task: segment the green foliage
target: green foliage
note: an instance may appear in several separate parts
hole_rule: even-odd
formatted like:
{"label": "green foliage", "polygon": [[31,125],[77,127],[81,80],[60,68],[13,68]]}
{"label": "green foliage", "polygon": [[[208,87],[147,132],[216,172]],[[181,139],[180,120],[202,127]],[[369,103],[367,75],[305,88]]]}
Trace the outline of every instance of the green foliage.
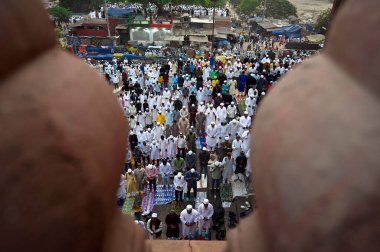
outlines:
{"label": "green foliage", "polygon": [[55,21],[58,22],[67,22],[71,16],[72,15],[71,11],[63,7],[59,6],[55,6],[48,9],[49,13],[53,16]]}
{"label": "green foliage", "polygon": [[[295,6],[292,3],[287,0],[266,0],[266,6],[265,16],[271,16],[271,17],[280,19],[289,17],[290,16],[297,16],[297,10]],[[265,0],[261,0],[262,4],[264,4]]]}
{"label": "green foliage", "polygon": [[325,34],[329,25],[331,13],[332,9],[330,8],[321,12],[318,16],[315,24],[314,27],[315,30],[320,32],[324,34]]}
{"label": "green foliage", "polygon": [[259,0],[241,0],[237,7],[239,12],[242,13],[249,15],[252,15],[255,11],[259,5]]}

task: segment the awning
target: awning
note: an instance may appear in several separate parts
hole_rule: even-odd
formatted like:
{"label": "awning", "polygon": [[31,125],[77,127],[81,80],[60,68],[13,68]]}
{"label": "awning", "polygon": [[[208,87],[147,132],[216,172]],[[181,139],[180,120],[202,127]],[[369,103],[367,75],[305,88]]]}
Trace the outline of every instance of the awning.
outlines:
{"label": "awning", "polygon": [[227,39],[227,35],[223,34],[216,34],[215,36],[216,38]]}
{"label": "awning", "polygon": [[208,36],[189,36],[189,40],[193,42],[208,43],[209,41],[207,37]]}
{"label": "awning", "polygon": [[167,37],[166,35],[164,40],[167,41],[177,41],[181,42],[184,41],[184,36],[175,36],[171,35],[173,36],[168,35]]}

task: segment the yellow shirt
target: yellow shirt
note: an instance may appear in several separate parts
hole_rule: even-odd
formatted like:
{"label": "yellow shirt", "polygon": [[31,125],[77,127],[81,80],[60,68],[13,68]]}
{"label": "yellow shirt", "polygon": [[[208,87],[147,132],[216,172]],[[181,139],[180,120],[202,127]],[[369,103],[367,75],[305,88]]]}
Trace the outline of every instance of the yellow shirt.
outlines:
{"label": "yellow shirt", "polygon": [[157,123],[161,123],[159,124],[164,125],[165,121],[165,115],[163,114],[159,115],[161,114],[157,114],[156,119]]}

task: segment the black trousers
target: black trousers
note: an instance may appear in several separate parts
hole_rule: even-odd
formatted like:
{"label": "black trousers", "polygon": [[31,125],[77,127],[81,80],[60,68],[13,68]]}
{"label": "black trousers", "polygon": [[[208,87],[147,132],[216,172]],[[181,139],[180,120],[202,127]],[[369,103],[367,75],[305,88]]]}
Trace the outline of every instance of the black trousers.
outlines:
{"label": "black trousers", "polygon": [[178,150],[178,154],[183,158],[185,158],[186,153],[185,148],[177,148]]}
{"label": "black trousers", "polygon": [[179,199],[182,203],[183,199],[183,190],[180,191],[176,190],[175,191],[175,201],[178,202],[178,196],[179,198]]}
{"label": "black trousers", "polygon": [[196,198],[197,194],[197,186],[195,185],[193,186],[188,186],[187,189],[187,197],[190,198],[190,192],[193,187],[194,193],[194,200]]}

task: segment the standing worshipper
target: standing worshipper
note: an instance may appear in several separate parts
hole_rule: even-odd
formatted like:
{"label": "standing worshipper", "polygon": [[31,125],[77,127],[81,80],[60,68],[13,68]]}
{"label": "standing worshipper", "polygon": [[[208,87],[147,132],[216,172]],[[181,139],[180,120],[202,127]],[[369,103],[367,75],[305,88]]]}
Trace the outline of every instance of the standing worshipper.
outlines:
{"label": "standing worshipper", "polygon": [[185,161],[181,156],[180,154],[177,154],[176,158],[173,161],[174,173],[176,173],[183,172],[185,167]]}
{"label": "standing worshipper", "polygon": [[196,121],[197,107],[196,108],[195,104],[192,104],[189,110],[190,117],[188,118],[190,118],[189,122],[191,126],[195,126],[196,125]]}
{"label": "standing worshipper", "polygon": [[196,167],[196,154],[192,151],[190,149],[186,155],[185,160],[187,170],[191,170],[189,169],[194,168]]}
{"label": "standing worshipper", "polygon": [[204,173],[207,177],[207,171],[208,163],[210,159],[210,153],[208,152],[206,147],[203,147],[199,154],[200,172],[200,173]]}
{"label": "standing worshipper", "polygon": [[224,157],[223,162],[224,167],[223,172],[223,184],[230,184],[230,181],[233,174],[234,163],[234,159],[232,157],[231,152],[228,152],[226,157]]}
{"label": "standing worshipper", "polygon": [[194,239],[195,234],[197,227],[196,222],[197,224],[198,216],[198,211],[197,211],[192,208],[192,205],[187,205],[186,209],[185,209],[181,212],[180,217],[182,224],[182,235],[184,239]]}
{"label": "standing worshipper", "polygon": [[151,145],[150,148],[151,152],[150,154],[150,158],[151,162],[153,162],[158,165],[158,162],[160,158],[160,147],[156,140],[153,140]]}
{"label": "standing worshipper", "polygon": [[129,194],[135,194],[136,190],[136,182],[134,172],[133,173],[132,169],[128,169],[128,170],[125,176],[126,184],[126,193]]}
{"label": "standing worshipper", "polygon": [[251,118],[252,117],[248,116],[248,112],[246,110],[244,113],[244,116],[241,116],[239,120],[240,126],[241,126],[240,130],[239,135],[241,135],[245,132],[243,131],[249,130],[249,129],[251,125]]}
{"label": "standing worshipper", "polygon": [[214,190],[219,190],[220,182],[220,181],[222,177],[222,173],[224,166],[223,168],[223,163],[219,162],[220,161],[215,161],[211,166],[210,164],[210,169],[212,180],[212,192],[214,192]]}
{"label": "standing worshipper", "polygon": [[144,141],[142,145],[140,147],[142,155],[141,157],[142,159],[143,164],[145,167],[147,163],[150,163],[150,155],[151,149],[149,145],[148,145],[146,141]]}
{"label": "standing worshipper", "polygon": [[176,144],[177,139],[176,139],[171,135],[170,135],[167,142],[167,157],[172,160],[176,156],[177,148],[177,142]]}
{"label": "standing worshipper", "polygon": [[193,189],[194,195],[194,199],[196,199],[197,193],[197,181],[201,180],[200,179],[200,176],[198,172],[193,168],[190,171],[186,172],[185,179],[187,182],[187,198],[190,199],[190,193],[191,189]]}
{"label": "standing worshipper", "polygon": [[212,204],[210,204],[208,199],[204,199],[202,205],[201,203],[198,207],[199,221],[199,234],[201,234],[204,232],[206,232],[208,236],[209,241],[211,237],[211,230],[210,230],[212,218],[214,211]]}
{"label": "standing worshipper", "polygon": [[227,111],[224,105],[224,103],[220,103],[220,105],[221,106],[217,107],[216,111],[216,115],[217,121],[215,122],[219,125],[223,122],[225,122],[227,117]]}
{"label": "standing worshipper", "polygon": [[202,136],[205,134],[206,122],[206,118],[205,114],[201,111],[202,112],[197,113],[196,118],[196,131],[197,135]]}
{"label": "standing worshipper", "polygon": [[189,127],[189,120],[185,117],[181,117],[178,124],[179,125],[180,133],[184,135],[185,136],[187,135]]}
{"label": "standing worshipper", "polygon": [[240,131],[240,125],[236,119],[233,119],[229,124],[229,135],[231,140],[233,141],[237,138],[236,137]]}
{"label": "standing worshipper", "polygon": [[174,178],[173,182],[175,190],[175,201],[178,202],[178,198],[181,203],[183,200],[183,191],[186,184],[186,180],[185,179],[183,175],[182,177],[182,172],[178,172],[176,176]]}
{"label": "standing worshipper", "polygon": [[243,96],[245,95],[245,91],[247,76],[246,76],[244,71],[242,71],[238,78],[238,88],[239,96]]}
{"label": "standing worshipper", "polygon": [[234,102],[230,102],[232,103],[227,107],[227,121],[228,123],[234,119],[236,117],[237,113],[237,107],[236,107]]}
{"label": "standing worshipper", "polygon": [[148,180],[149,185],[149,189],[151,193],[154,190],[156,193],[156,185],[158,173],[158,169],[154,166],[155,165],[149,164],[146,170],[146,176]]}
{"label": "standing worshipper", "polygon": [[181,220],[179,216],[173,211],[175,210],[171,210],[169,214],[166,216],[165,221],[165,222],[167,226],[166,235],[168,239],[179,239],[180,234],[180,230],[179,225],[181,224]]}
{"label": "standing worshipper", "polygon": [[181,132],[177,141],[177,145],[178,153],[182,158],[184,158],[186,154],[185,151],[186,143],[186,139],[185,137]]}
{"label": "standing worshipper", "polygon": [[206,132],[207,136],[206,140],[207,144],[209,150],[215,150],[217,143],[219,135],[218,129],[219,128],[215,126],[215,122],[211,122],[211,125],[207,126]]}
{"label": "standing worshipper", "polygon": [[159,168],[159,172],[161,176],[163,185],[163,188],[169,187],[169,183],[170,175],[172,174],[172,170],[171,166],[167,161],[165,158],[160,165]]}
{"label": "standing worshipper", "polygon": [[134,174],[135,178],[136,188],[139,193],[143,192],[146,185],[146,178],[145,169],[142,167],[138,167],[138,168],[134,170]]}
{"label": "standing worshipper", "polygon": [[246,173],[247,162],[247,158],[244,153],[244,151],[241,151],[240,155],[236,158],[236,164],[235,173],[236,177],[235,181],[239,180],[239,181],[243,182],[245,171]]}
{"label": "standing worshipper", "polygon": [[124,203],[126,199],[125,179],[124,175],[121,174],[119,182],[119,186],[117,194],[117,205],[120,210],[123,208]]}
{"label": "standing worshipper", "polygon": [[153,213],[150,219],[148,220],[147,225],[147,230],[149,235],[149,239],[151,240],[156,239],[160,239],[162,232],[162,226],[163,226],[161,221],[158,217],[157,213]]}
{"label": "standing worshipper", "polygon": [[187,144],[187,148],[195,153],[196,151],[196,142],[197,138],[193,130],[193,126],[191,126],[191,128],[189,132],[189,133],[186,138]]}

